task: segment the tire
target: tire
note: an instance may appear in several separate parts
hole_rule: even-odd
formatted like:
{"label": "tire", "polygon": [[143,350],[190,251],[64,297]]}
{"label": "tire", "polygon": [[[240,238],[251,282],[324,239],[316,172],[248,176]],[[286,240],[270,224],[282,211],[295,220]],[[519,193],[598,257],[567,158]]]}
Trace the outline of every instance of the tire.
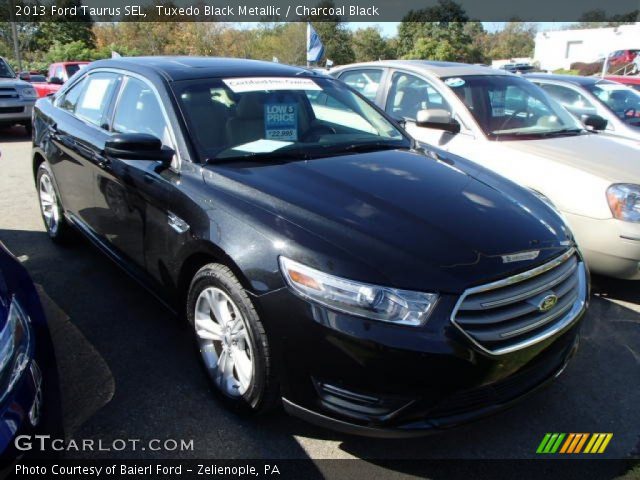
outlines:
{"label": "tire", "polygon": [[[38,167],[36,179],[36,185],[41,213],[47,233],[54,242],[62,244],[67,244],[72,238],[73,233],[72,228],[66,220],[63,213],[64,211],[60,202],[60,198],[54,183],[52,174],[47,164],[44,162]],[[45,196],[48,192],[49,196]]]}
{"label": "tire", "polygon": [[32,138],[33,128],[31,123],[27,123],[29,124],[25,124],[24,127],[26,131],[27,136],[30,138]]}
{"label": "tire", "polygon": [[194,276],[188,292],[186,305],[188,321],[192,329],[202,363],[216,391],[227,405],[238,412],[261,414],[272,410],[280,404],[280,391],[265,329],[253,304],[241,284],[229,268],[221,264],[208,264],[200,269]]}

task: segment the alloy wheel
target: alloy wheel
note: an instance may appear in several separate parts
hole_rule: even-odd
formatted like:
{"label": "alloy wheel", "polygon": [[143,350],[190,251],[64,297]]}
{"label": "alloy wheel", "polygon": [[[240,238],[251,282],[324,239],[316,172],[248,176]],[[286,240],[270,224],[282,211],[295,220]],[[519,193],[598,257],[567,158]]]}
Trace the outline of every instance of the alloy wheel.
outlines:
{"label": "alloy wheel", "polygon": [[201,292],[195,304],[194,326],[202,357],[209,374],[221,391],[231,397],[238,397],[244,395],[251,385],[254,369],[254,358],[253,349],[249,336],[246,321],[233,301],[225,292],[218,288],[208,287]]}
{"label": "alloy wheel", "polygon": [[58,229],[60,218],[60,213],[57,198],[53,184],[49,174],[45,173],[40,176],[39,192],[39,196],[42,213],[45,220],[46,225],[49,232],[55,235]]}

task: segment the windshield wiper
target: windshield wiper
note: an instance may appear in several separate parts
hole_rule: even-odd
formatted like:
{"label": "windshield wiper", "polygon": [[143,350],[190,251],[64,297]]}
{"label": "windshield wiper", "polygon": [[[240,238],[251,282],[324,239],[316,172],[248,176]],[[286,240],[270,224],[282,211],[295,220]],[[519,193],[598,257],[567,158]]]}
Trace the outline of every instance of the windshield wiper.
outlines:
{"label": "windshield wiper", "polygon": [[510,132],[496,132],[492,133],[497,137],[506,137],[510,136],[517,137],[527,137],[542,138],[568,135],[581,134],[585,130],[580,128],[566,128],[558,130],[543,132],[518,131]]}
{"label": "windshield wiper", "polygon": [[342,148],[343,151],[350,152],[365,152],[381,150],[400,149],[408,149],[411,147],[407,146],[387,143],[385,142],[371,142],[373,143],[353,144],[349,145]]}
{"label": "windshield wiper", "polygon": [[271,152],[248,152],[244,155],[238,155],[222,157],[209,157],[205,159],[205,163],[210,164],[216,164],[236,162],[257,162],[263,160],[304,160],[309,159],[309,155],[301,150],[295,149],[293,150],[275,150]]}
{"label": "windshield wiper", "polygon": [[566,135],[577,134],[581,134],[584,130],[585,129],[577,128],[564,128],[566,129],[555,130],[557,131],[545,132],[541,132],[541,136],[545,137],[549,137]]}

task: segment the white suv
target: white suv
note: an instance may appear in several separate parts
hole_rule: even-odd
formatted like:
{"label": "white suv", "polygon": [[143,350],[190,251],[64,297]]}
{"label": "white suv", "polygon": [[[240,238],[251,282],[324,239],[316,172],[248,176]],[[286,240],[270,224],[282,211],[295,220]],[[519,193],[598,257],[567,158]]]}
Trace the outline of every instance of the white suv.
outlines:
{"label": "white suv", "polygon": [[37,94],[35,90],[28,82],[18,79],[15,73],[6,60],[0,57],[0,126],[9,126],[17,124],[24,125],[30,135],[31,129],[31,117],[33,107],[37,98]]}
{"label": "white suv", "polygon": [[419,141],[431,144],[470,159],[536,192],[551,201],[569,223],[592,271],[596,273],[627,279],[640,279],[640,149],[633,143],[622,143],[585,130],[575,118],[541,89],[520,76],[490,68],[449,62],[409,61],[384,61],[343,66],[330,73],[338,78],[352,77],[359,73],[378,80],[377,92],[362,92],[397,119],[405,123],[407,131]]}

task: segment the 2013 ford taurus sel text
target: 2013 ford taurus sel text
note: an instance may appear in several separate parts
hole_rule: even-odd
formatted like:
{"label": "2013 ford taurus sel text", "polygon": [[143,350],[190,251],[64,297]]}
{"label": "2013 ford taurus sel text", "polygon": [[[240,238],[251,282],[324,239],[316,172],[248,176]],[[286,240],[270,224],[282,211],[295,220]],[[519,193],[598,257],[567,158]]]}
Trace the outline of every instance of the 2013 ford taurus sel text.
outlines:
{"label": "2013 ford taurus sel text", "polygon": [[554,210],[531,193],[473,163],[436,149],[421,149],[381,111],[340,81],[299,68],[246,60],[199,58],[126,58],[94,62],[52,98],[41,99],[36,105],[33,167],[43,216],[50,237],[63,242],[73,226],[175,309],[185,311],[205,367],[223,400],[247,411],[262,412],[283,403],[288,412],[334,428],[371,435],[409,435],[462,422],[498,410],[559,375],[577,346],[579,323],[587,303],[588,279],[583,260],[566,225]]}

